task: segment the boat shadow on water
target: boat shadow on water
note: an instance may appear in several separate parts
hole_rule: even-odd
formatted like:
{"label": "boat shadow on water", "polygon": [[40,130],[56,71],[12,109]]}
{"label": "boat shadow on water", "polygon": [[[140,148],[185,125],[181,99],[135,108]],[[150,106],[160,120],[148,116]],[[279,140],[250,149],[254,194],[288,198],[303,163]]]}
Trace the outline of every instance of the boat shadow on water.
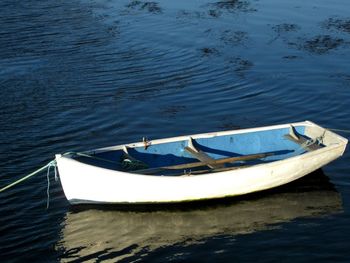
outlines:
{"label": "boat shadow on water", "polygon": [[91,258],[101,257],[115,260],[119,260],[153,251],[159,248],[179,244],[186,244],[202,242],[214,236],[232,236],[277,228],[281,224],[300,218],[312,218],[330,215],[342,212],[342,206],[341,197],[333,185],[320,169],[316,171],[301,179],[287,185],[271,190],[245,196],[179,204],[155,205],[117,205],[109,206],[81,205],[71,207],[67,213],[62,226],[61,240],[57,244],[55,249],[59,252],[61,261],[87,260]]}

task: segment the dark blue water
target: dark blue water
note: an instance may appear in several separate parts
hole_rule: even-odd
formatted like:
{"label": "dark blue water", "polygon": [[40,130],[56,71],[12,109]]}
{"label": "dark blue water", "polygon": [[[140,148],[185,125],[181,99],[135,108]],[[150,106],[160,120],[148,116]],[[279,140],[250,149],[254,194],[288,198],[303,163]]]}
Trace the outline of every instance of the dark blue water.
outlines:
{"label": "dark blue water", "polygon": [[[151,139],[204,132],[277,124],[308,119],[326,127],[350,130],[350,2],[346,0],[282,1],[278,0],[184,1],[161,1],[157,2],[104,0],[60,1],[29,1],[1,0],[0,8],[0,187],[36,169],[53,158],[55,153],[84,150],[136,141],[145,136]],[[127,262],[202,261],[213,262],[251,261],[266,262],[350,262],[350,156],[347,151],[343,157],[305,180],[278,190],[250,197],[184,207],[148,210],[108,209],[73,209],[66,201],[59,182],[50,179],[50,207],[46,211],[47,191],[46,173],[41,174],[12,189],[0,194],[0,262]]]}

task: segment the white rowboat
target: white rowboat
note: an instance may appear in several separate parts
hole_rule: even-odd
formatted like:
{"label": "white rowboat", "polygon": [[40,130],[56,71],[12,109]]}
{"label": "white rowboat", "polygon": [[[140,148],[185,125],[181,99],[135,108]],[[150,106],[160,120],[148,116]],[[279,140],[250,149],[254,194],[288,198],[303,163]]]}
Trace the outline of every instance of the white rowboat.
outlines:
{"label": "white rowboat", "polygon": [[347,143],[346,139],[309,121],[257,128],[208,133],[147,141],[92,150],[81,153],[57,154],[56,160],[62,186],[68,201],[73,204],[90,203],[120,204],[167,203],[192,201],[243,195],[280,186],[298,179],[320,168],[341,156],[345,150]]}

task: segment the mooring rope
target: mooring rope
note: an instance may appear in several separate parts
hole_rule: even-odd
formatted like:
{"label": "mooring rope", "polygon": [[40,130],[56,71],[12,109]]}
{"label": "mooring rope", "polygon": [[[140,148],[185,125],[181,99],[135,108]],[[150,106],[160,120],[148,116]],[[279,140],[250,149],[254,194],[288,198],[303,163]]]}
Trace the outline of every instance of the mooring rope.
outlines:
{"label": "mooring rope", "polygon": [[[47,179],[48,181],[47,190],[48,202],[49,200],[49,191],[50,185],[49,178],[50,168],[54,166],[55,177],[55,181],[58,181],[58,179],[56,167],[56,160],[51,160],[50,162],[38,169],[31,173],[0,189],[0,193],[24,181],[41,172],[46,169],[47,169]],[[71,152],[67,152],[62,155],[75,155],[96,159],[102,161],[113,163],[115,164],[115,162],[101,158],[92,156],[84,153]]]}
{"label": "mooring rope", "polygon": [[57,161],[53,160],[51,161],[45,165],[31,173],[12,183],[0,189],[0,193],[22,182],[39,173],[44,170],[53,165],[56,165],[56,162]]}
{"label": "mooring rope", "polygon": [[[49,178],[50,168],[54,166],[55,177],[55,181],[58,181],[58,178],[56,166],[56,160],[51,160],[50,162],[38,169],[31,173],[0,189],[0,193],[18,184],[47,169],[47,179],[48,183],[47,185],[47,189],[48,203],[49,201],[49,191],[50,185]],[[109,162],[115,164],[115,162],[101,158],[89,155],[84,153],[72,152],[68,152],[63,154],[64,155],[74,155],[86,157],[91,158],[102,161]],[[47,202],[47,206],[48,208],[48,204]]]}

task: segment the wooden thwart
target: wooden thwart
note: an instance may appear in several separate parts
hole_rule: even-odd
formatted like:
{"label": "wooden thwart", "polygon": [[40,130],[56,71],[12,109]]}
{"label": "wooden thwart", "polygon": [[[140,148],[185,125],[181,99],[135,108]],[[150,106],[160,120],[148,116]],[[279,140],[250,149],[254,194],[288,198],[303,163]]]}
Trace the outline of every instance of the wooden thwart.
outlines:
{"label": "wooden thwart", "polygon": [[[156,173],[163,172],[167,170],[174,170],[187,169],[204,166],[221,164],[230,163],[240,161],[245,161],[258,159],[263,158],[274,155],[274,153],[263,153],[259,154],[255,154],[242,156],[225,158],[217,159],[211,159],[213,160],[207,163],[199,162],[198,162],[183,164],[153,168],[132,171],[132,173],[145,174],[151,174]],[[226,167],[229,168],[236,168],[234,167]],[[194,174],[194,172],[191,173]],[[222,168],[217,168],[220,169]]]}
{"label": "wooden thwart", "polygon": [[219,168],[223,167],[223,164],[216,164],[214,159],[210,157],[205,153],[201,151],[196,151],[189,147],[185,147],[185,150],[190,153],[190,154],[196,158],[201,162],[206,165],[210,168]]}
{"label": "wooden thwart", "polygon": [[224,164],[216,164],[214,161],[216,160],[212,158],[204,152],[196,148],[193,143],[194,141],[192,137],[190,137],[188,142],[188,146],[184,149],[196,158],[201,162],[206,164],[209,168],[221,168],[225,167]]}

